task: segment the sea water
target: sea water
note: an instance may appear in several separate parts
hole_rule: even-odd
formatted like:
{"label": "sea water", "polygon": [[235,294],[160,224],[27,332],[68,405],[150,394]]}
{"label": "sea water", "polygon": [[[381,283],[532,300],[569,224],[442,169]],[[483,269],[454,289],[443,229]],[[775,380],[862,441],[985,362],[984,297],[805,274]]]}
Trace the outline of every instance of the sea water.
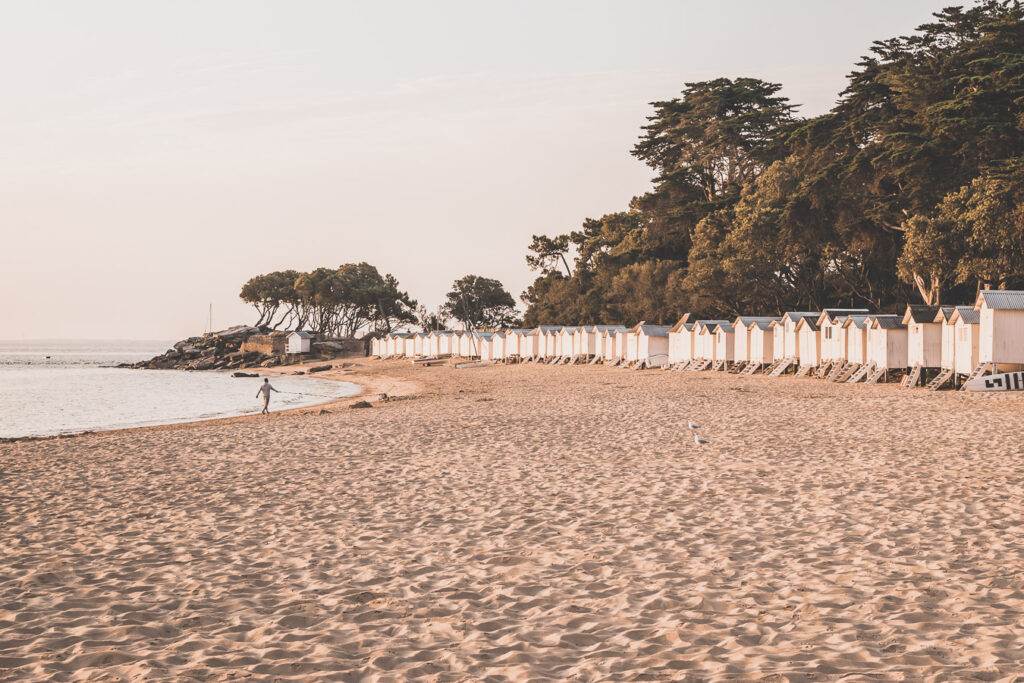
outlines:
{"label": "sea water", "polygon": [[[263,378],[231,378],[229,372],[124,369],[112,366],[151,358],[169,348],[168,342],[136,341],[0,341],[0,438],[54,435],[173,423],[261,412],[263,400],[256,395]],[[272,412],[354,395],[360,388],[350,383],[304,377],[270,376],[271,385],[280,391],[271,395]]]}

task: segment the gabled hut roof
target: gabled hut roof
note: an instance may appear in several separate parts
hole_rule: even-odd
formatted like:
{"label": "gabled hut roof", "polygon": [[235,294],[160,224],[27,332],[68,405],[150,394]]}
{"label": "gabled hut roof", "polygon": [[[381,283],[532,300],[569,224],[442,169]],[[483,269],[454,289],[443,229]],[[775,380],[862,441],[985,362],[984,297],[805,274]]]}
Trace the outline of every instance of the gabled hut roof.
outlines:
{"label": "gabled hut roof", "polygon": [[579,328],[588,333],[603,332],[616,331],[621,329],[626,330],[625,326],[617,325],[593,325],[589,326],[586,326]]}
{"label": "gabled hut roof", "polygon": [[429,335],[437,337],[444,336],[450,336],[454,333],[450,330],[436,330],[430,332]]}
{"label": "gabled hut roof", "polygon": [[669,330],[670,333],[676,333],[684,331],[682,330],[691,331],[696,323],[689,321],[690,317],[689,313],[683,315],[681,319],[673,326]]}
{"label": "gabled hut roof", "polygon": [[920,324],[937,322],[936,317],[940,311],[940,307],[936,306],[914,305],[908,305],[902,319],[902,324],[916,323]]}
{"label": "gabled hut roof", "polygon": [[936,323],[951,322],[951,318],[957,307],[955,306],[940,306],[933,321]]}
{"label": "gabled hut roof", "polygon": [[708,329],[713,333],[717,325],[725,323],[727,324],[730,322],[726,320],[697,320],[694,325],[694,331],[699,334],[704,329]]}
{"label": "gabled hut roof", "polygon": [[1004,290],[981,290],[974,308],[980,310],[983,302],[989,308],[995,310],[1001,310],[1024,311],[1024,291]]}
{"label": "gabled hut roof", "polygon": [[852,308],[848,309],[838,308],[825,308],[821,313],[817,320],[819,326],[823,323],[826,315],[830,323],[836,323],[840,322],[850,315],[865,315],[869,314],[868,309],[861,308],[857,309]]}
{"label": "gabled hut roof", "polygon": [[785,312],[779,322],[783,322],[787,319],[796,323],[801,319],[805,317],[811,317],[816,318],[821,315],[821,312],[799,312],[791,311],[789,312]]}
{"label": "gabled hut roof", "polygon": [[771,330],[774,323],[779,322],[774,319],[769,319],[767,320],[755,320],[752,324],[748,326],[748,330],[751,327],[756,327],[762,330],[767,331]]}
{"label": "gabled hut roof", "polygon": [[778,316],[738,316],[732,323],[734,327],[742,326],[747,327],[759,322],[764,322],[765,324],[782,319]]}
{"label": "gabled hut roof", "polygon": [[891,315],[875,315],[870,318],[870,327],[873,329],[883,329],[890,330],[907,328],[902,321],[901,317],[892,313]]}
{"label": "gabled hut roof", "polygon": [[297,336],[303,339],[310,339],[314,338],[314,334],[301,330],[295,330],[290,333],[289,336]]}
{"label": "gabled hut roof", "polygon": [[632,328],[629,332],[636,333],[641,333],[648,336],[667,337],[670,329],[670,326],[654,325],[648,325],[641,323]]}
{"label": "gabled hut roof", "polygon": [[968,306],[956,306],[949,320],[950,323],[955,323],[958,319],[962,320],[966,324],[980,324],[980,311]]}
{"label": "gabled hut roof", "polygon": [[864,329],[869,326],[872,317],[868,315],[851,315],[846,318],[842,324],[842,327],[847,328],[854,327],[860,329]]}
{"label": "gabled hut roof", "polygon": [[727,333],[732,333],[736,331],[732,323],[728,322],[724,322],[717,325],[714,331],[716,332],[721,331]]}
{"label": "gabled hut roof", "polygon": [[530,330],[527,334],[532,336],[537,335],[541,335],[561,329],[564,326],[554,325],[542,325],[537,327]]}
{"label": "gabled hut roof", "polygon": [[808,315],[799,319],[796,324],[795,329],[800,330],[806,327],[814,331],[818,331],[820,328],[816,320]]}

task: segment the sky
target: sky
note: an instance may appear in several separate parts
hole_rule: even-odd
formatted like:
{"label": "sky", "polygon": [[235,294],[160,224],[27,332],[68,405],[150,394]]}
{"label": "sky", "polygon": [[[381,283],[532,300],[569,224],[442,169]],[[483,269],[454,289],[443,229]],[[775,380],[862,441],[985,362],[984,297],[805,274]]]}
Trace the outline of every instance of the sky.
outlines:
{"label": "sky", "polygon": [[469,273],[499,279],[516,298],[534,278],[524,260],[531,235],[568,233],[588,218],[624,209],[632,197],[649,190],[652,171],[629,155],[654,101],[675,98],[689,80],[747,76],[779,83],[804,117],[831,109],[849,73],[874,40],[909,33],[950,1],[900,0],[650,1],[382,2],[220,0],[0,1],[0,339],[179,339],[206,330],[212,304],[214,329],[255,321],[237,294],[249,276],[281,269],[303,270],[364,260],[397,277],[404,291],[432,309],[442,302],[453,281]]}

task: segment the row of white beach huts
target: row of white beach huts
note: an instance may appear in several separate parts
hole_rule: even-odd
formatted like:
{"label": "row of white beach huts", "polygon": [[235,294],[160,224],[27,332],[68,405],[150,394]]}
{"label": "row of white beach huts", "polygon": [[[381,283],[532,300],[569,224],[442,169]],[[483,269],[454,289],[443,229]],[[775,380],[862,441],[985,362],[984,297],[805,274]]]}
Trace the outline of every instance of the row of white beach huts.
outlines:
{"label": "row of white beach huts", "polygon": [[499,362],[540,362],[550,364],[602,363],[638,369],[711,370],[750,374],[811,376],[838,382],[878,382],[898,378],[906,386],[924,385],[933,390],[992,372],[1024,369],[1024,291],[983,290],[973,306],[908,306],[903,314],[872,314],[865,309],[827,309],[817,312],[788,312],[781,316],[739,316],[732,320],[694,320],[688,315],[672,326],[639,324],[632,327],[613,325],[569,326],[546,325],[531,329],[514,329],[492,332],[439,331],[415,333],[395,333],[371,340],[371,355],[382,358],[439,359],[457,357]]}

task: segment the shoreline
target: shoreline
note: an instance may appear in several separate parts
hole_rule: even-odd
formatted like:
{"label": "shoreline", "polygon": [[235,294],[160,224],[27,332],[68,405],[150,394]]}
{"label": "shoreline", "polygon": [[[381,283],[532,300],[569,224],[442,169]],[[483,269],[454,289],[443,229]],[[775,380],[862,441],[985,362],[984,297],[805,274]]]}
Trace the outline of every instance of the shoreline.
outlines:
{"label": "shoreline", "polygon": [[[49,435],[30,435],[14,437],[0,437],[0,445],[73,439],[96,434],[111,434],[185,427],[198,424],[227,423],[280,415],[300,414],[305,412],[332,409],[337,409],[371,393],[385,393],[390,398],[401,398],[415,391],[415,386],[407,387],[374,379],[372,375],[363,375],[352,370],[368,359],[336,359],[317,361],[315,365],[331,365],[332,369],[311,375],[294,376],[298,379],[320,379],[351,384],[357,386],[359,390],[348,396],[331,398],[271,412],[269,416],[264,416],[259,412],[204,418],[188,418],[172,422],[92,429]],[[261,377],[290,376],[291,372],[308,367],[299,364],[268,368],[256,368],[249,370]],[[342,365],[351,366],[342,369]],[[217,370],[216,372],[234,372]],[[368,401],[372,404],[379,401]]]}

